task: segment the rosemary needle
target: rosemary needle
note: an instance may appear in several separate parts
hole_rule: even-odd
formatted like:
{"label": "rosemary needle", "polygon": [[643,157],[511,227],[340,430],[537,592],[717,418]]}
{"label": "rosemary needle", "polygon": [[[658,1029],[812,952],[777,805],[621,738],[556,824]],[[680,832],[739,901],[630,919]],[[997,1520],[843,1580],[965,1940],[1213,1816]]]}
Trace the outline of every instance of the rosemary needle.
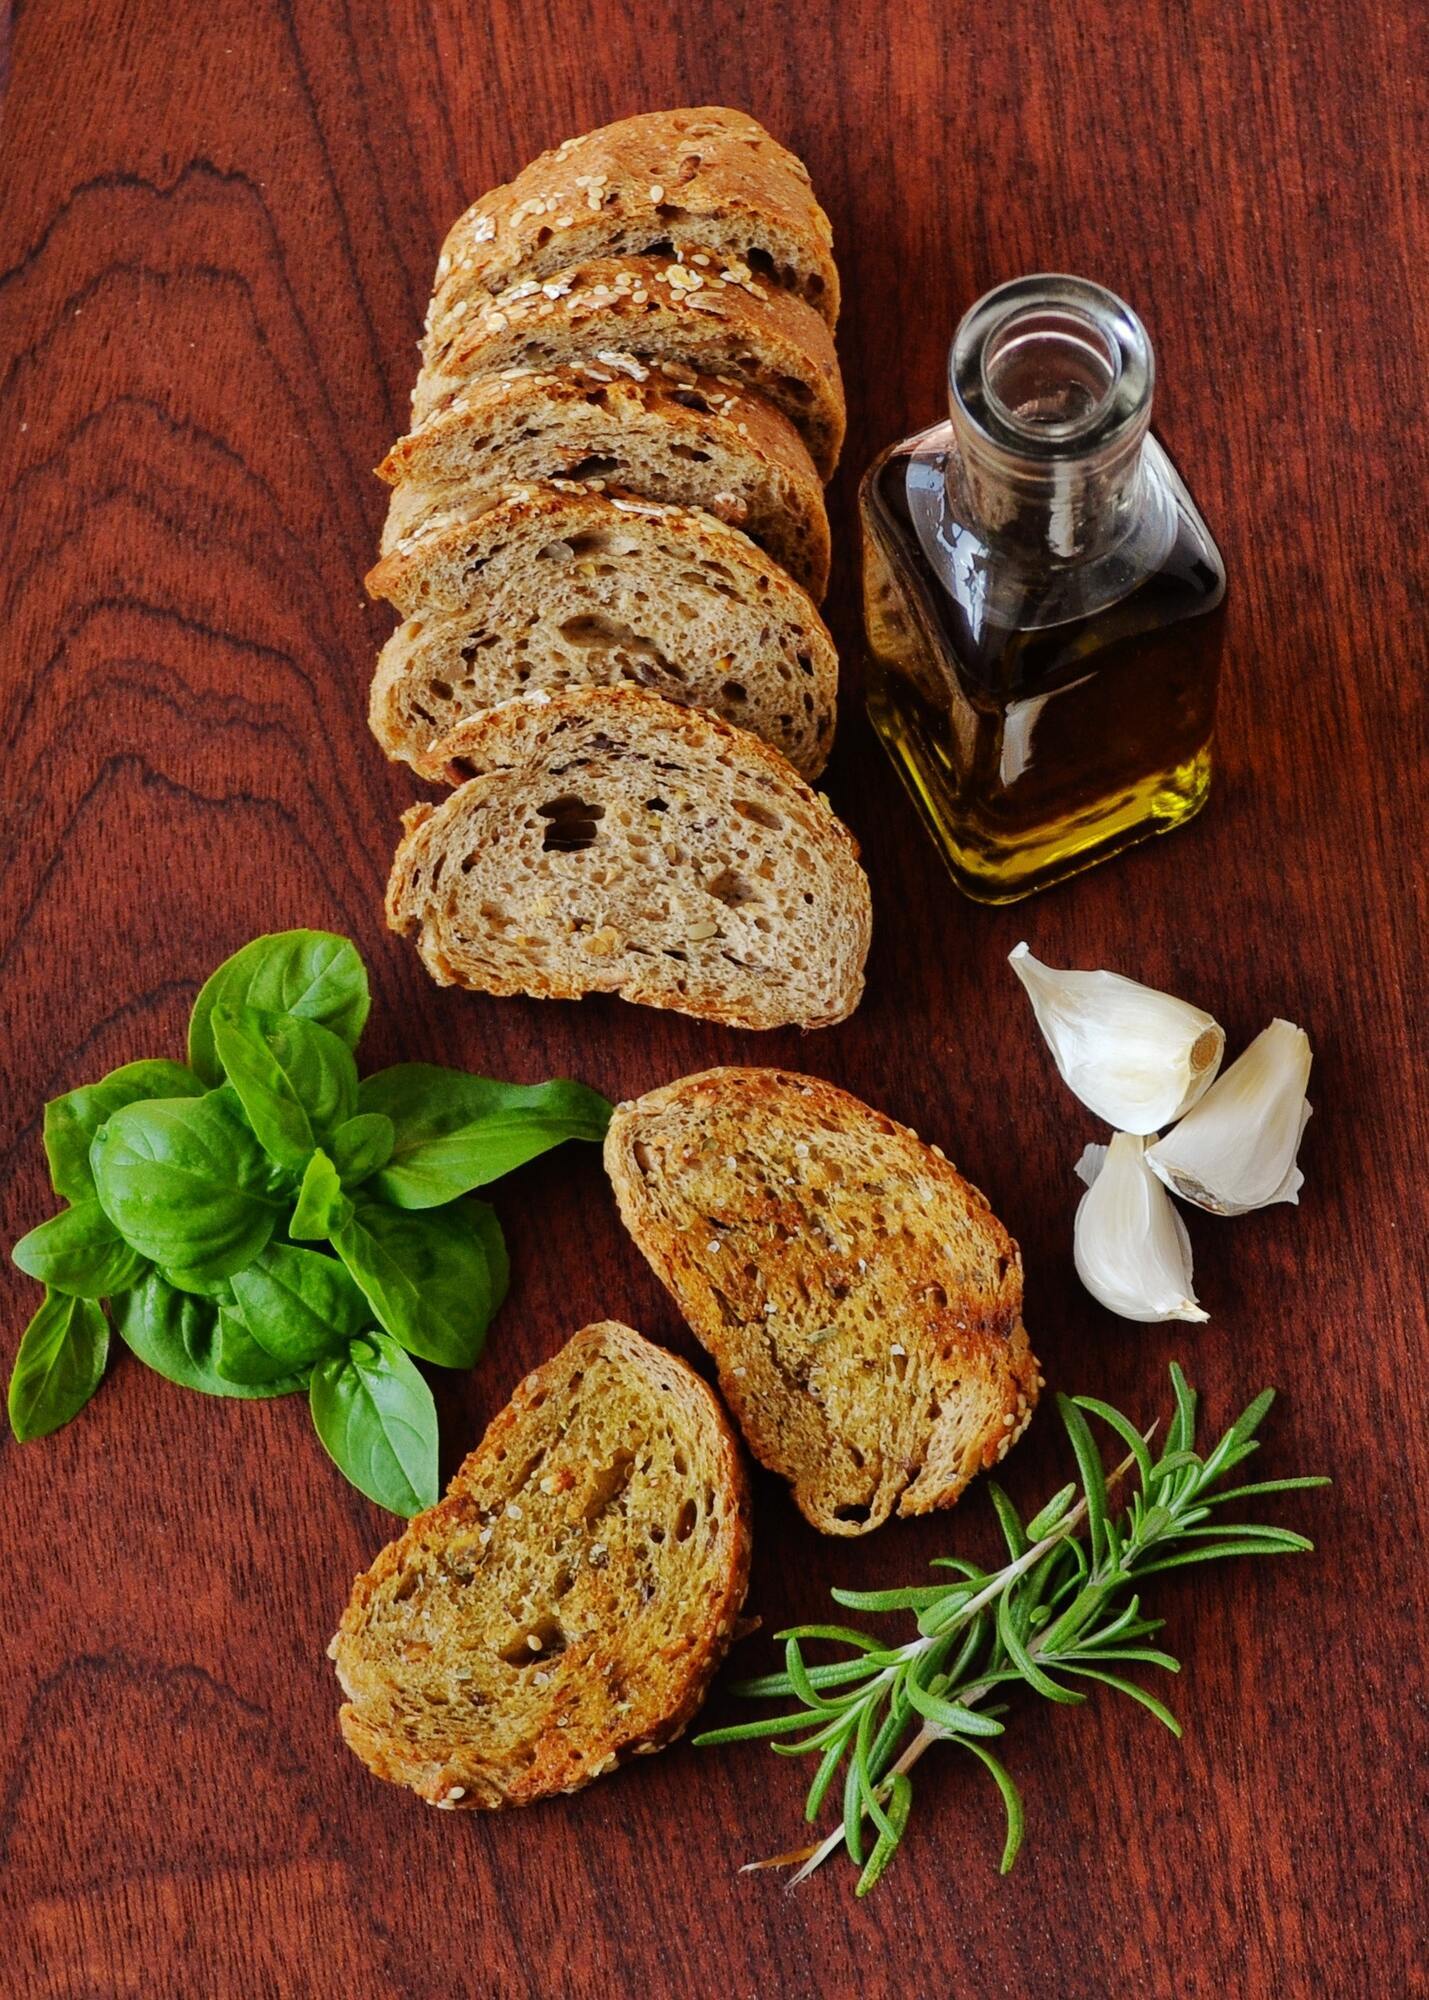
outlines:
{"label": "rosemary needle", "polygon": [[[1011,1869],[1021,1843],[1023,1820],[1020,1792],[988,1741],[1004,1733],[1002,1694],[1015,1686],[1068,1706],[1085,1701],[1090,1684],[1107,1686],[1140,1703],[1178,1737],[1180,1724],[1157,1697],[1116,1670],[1127,1664],[1179,1671],[1179,1662],[1150,1642],[1163,1622],[1143,1615],[1137,1587],[1145,1578],[1191,1564],[1238,1556],[1305,1552],[1314,1546],[1302,1535],[1270,1524],[1218,1521],[1213,1510],[1228,1503],[1329,1484],[1315,1475],[1226,1486],[1228,1475],[1258,1448],[1257,1433],[1275,1393],[1262,1391],[1205,1456],[1196,1451],[1197,1398],[1175,1363],[1170,1370],[1175,1405],[1161,1457],[1150,1454],[1156,1424],[1141,1433],[1124,1415],[1095,1397],[1056,1398],[1079,1472],[1025,1525],[1001,1488],[987,1484],[1008,1548],[1009,1562],[992,1573],[956,1557],[934,1563],[954,1572],[954,1581],[874,1591],[833,1590],[835,1602],[857,1612],[915,1614],[919,1637],[893,1647],[854,1627],[819,1623],[785,1631],[785,1670],[735,1685],[734,1693],[756,1699],[794,1699],[787,1712],[701,1734],[696,1743],[716,1746],[768,1737],[779,1754],[819,1756],[805,1809],[812,1824],[838,1781],[843,1816],[821,1841],[746,1867],[797,1867],[791,1886],[804,1880],[842,1847],[860,1871],[856,1893],[864,1895],[878,1882],[904,1837],[913,1801],[911,1770],[934,1743],[954,1741],[982,1762],[1001,1794],[1006,1823],[1001,1872]],[[1106,1473],[1087,1416],[1104,1423],[1128,1449],[1122,1462]],[[803,1649],[816,1641],[843,1649],[844,1656],[811,1665]],[[1131,1475],[1136,1483],[1126,1506],[1114,1513],[1109,1492]]]}

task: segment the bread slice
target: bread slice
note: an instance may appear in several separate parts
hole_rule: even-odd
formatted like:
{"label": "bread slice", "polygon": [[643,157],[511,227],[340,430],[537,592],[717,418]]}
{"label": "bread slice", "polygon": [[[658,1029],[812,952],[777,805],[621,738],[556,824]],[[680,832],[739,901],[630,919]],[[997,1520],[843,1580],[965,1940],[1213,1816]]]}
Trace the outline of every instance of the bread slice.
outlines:
{"label": "bread slice", "polygon": [[554,691],[573,685],[642,684],[684,705],[705,707],[774,744],[806,778],[816,776],[826,763],[834,727],[839,663],[832,641],[807,594],[741,533],[706,514],[545,488],[473,516],[434,517],[430,532],[395,550],[372,575],[411,615],[386,644],[378,662],[370,703],[370,725],[387,754],[438,780],[444,769],[438,742],[462,719],[534,690]]}
{"label": "bread slice", "polygon": [[386,914],[393,930],[416,934],[421,956],[437,982],[499,994],[571,999],[602,991],[741,1027],[820,1026],[845,1018],[860,998],[871,923],[868,887],[852,835],[771,746],[698,710],[678,708],[644,688],[582,688],[511,702],[459,726],[445,744],[452,779],[469,778],[445,803],[410,810],[388,887]]}
{"label": "bread slice", "polygon": [[768,401],[704,378],[684,388],[634,362],[643,380],[595,364],[543,373],[521,369],[470,381],[451,405],[394,446],[378,471],[395,489],[383,537],[383,554],[435,511],[479,504],[509,486],[564,481],[702,509],[745,531],[815,597],[822,598],[829,573],[829,527],[818,476],[798,433]]}
{"label": "bread slice", "polygon": [[345,1740],[374,1773],[441,1807],[493,1809],[576,1790],[631,1755],[657,1750],[681,1732],[698,1708],[728,1645],[746,1591],[750,1557],[749,1503],[738,1447],[714,1395],[687,1366],[618,1322],[588,1325],[520,1385],[434,1509],[415,1519],[358,1580],[329,1651],[347,1700],[338,1717]]}
{"label": "bread slice", "polygon": [[1041,1383],[1021,1320],[1022,1278],[1018,1248],[979,1193],[917,1135],[826,1082],[777,1070],[722,1068],[684,1078],[616,1109],[604,1156],[627,1229],[716,1363],[723,1395],[756,1458],[792,1482],[795,1502],[814,1527],[836,1536],[866,1533],[889,1518],[953,1505],[974,1473],[999,1461],[1025,1430]]}
{"label": "bread slice", "polygon": [[439,364],[475,295],[505,293],[514,281],[545,278],[564,266],[596,256],[681,254],[689,261],[704,255],[709,269],[743,266],[763,281],[790,291],[833,326],[838,314],[839,282],[831,251],[832,230],[814,196],[806,167],[745,112],[709,106],[636,115],[565,142],[528,165],[512,182],[488,193],[455,223],[442,248],[428,327],[425,358]]}
{"label": "bread slice", "polygon": [[525,365],[543,371],[576,363],[653,369],[684,385],[702,376],[762,395],[786,416],[804,440],[822,480],[831,477],[846,429],[844,398],[832,336],[821,317],[792,294],[775,289],[744,272],[700,268],[667,257],[593,259],[564,268],[543,282],[521,281],[494,300],[478,298],[443,354],[423,366],[413,393],[413,416],[416,426],[455,401],[471,378]]}

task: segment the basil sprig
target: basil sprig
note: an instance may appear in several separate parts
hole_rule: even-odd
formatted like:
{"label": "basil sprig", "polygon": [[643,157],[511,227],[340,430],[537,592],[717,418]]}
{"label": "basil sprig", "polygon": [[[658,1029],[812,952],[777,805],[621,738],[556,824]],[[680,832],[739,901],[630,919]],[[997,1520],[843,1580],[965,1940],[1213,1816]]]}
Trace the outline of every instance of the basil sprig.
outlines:
{"label": "basil sprig", "polygon": [[22,1339],[11,1378],[8,1410],[17,1439],[40,1437],[68,1422],[97,1390],[107,1361],[110,1319],[125,1345],[150,1368],[180,1386],[217,1396],[256,1400],[306,1390],[319,1439],[352,1483],[375,1502],[407,1516],[437,1499],[438,1425],[430,1386],[409,1356],[452,1369],[472,1366],[506,1292],[509,1264],[495,1212],[471,1193],[570,1137],[599,1142],[611,1115],[608,1101],[576,1082],[513,1085],[427,1064],[404,1064],[359,1081],[354,1052],[370,1007],[366,969],[353,943],[328,933],[301,930],[255,939],[218,968],[199,992],[190,1022],[187,1063],[135,1061],[47,1105],[43,1132],[53,1187],[67,1206],[15,1244],[14,1262],[46,1286],[46,1298]]}

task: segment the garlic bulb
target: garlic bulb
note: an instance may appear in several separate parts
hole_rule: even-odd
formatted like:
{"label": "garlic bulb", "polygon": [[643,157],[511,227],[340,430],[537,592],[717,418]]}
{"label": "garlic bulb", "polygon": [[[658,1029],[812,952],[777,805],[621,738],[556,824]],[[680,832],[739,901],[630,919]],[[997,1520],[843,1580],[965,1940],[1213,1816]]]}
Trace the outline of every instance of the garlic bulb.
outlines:
{"label": "garlic bulb", "polygon": [[1165,1190],[1146,1167],[1144,1137],[1118,1131],[1106,1149],[1088,1147],[1076,1169],[1089,1184],[1077,1210],[1074,1228],[1074,1263],[1083,1285],[1100,1303],[1123,1318],[1142,1322],[1205,1321],[1209,1316],[1196,1302],[1192,1286],[1191,1251],[1187,1230]]}
{"label": "garlic bulb", "polygon": [[1224,1050],[1224,1032],[1209,1014],[1174,997],[1108,971],[1057,970],[1041,963],[1021,942],[1008,959],[1030,997],[1040,1027],[1064,1081],[1088,1108],[1120,1131],[1140,1136],[1156,1133],[1192,1107],[1214,1079]]}
{"label": "garlic bulb", "polygon": [[1278,1202],[1296,1203],[1303,1178],[1295,1159],[1311,1111],[1304,1095],[1312,1060],[1309,1038],[1294,1024],[1277,1018],[1231,1065],[1188,1115],[1148,1151],[1147,1161],[1153,1172],[1176,1194],[1215,1214],[1235,1215]]}

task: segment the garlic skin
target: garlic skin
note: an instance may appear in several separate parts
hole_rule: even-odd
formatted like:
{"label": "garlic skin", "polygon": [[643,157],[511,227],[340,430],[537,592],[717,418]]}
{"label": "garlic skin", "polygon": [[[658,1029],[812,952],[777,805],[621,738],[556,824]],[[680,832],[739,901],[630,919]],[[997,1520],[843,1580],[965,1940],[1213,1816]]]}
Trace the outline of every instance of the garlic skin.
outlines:
{"label": "garlic skin", "polygon": [[1015,947],[1008,959],[1031,999],[1037,1020],[1064,1082],[1086,1106],[1118,1131],[1137,1136],[1154,1134],[1187,1112],[1212,1084],[1224,1052],[1224,1032],[1210,1015],[1172,996],[1107,971],[1056,970],[1037,960],[1024,941]]}
{"label": "garlic skin", "polygon": [[1147,1163],[1160,1180],[1178,1196],[1213,1214],[1233,1216],[1279,1202],[1297,1203],[1303,1177],[1297,1163],[1298,1148],[1312,1110],[1304,1095],[1313,1059],[1309,1039],[1297,1025],[1277,1018],[1218,1079],[1186,1117],[1147,1151]]}
{"label": "garlic skin", "polygon": [[1144,1136],[1118,1131],[1107,1148],[1087,1147],[1076,1169],[1089,1185],[1079,1204],[1074,1225],[1074,1263],[1081,1282],[1096,1300],[1118,1316],[1137,1322],[1206,1321],[1209,1315],[1197,1304],[1192,1287],[1192,1260],[1188,1233],[1167,1192],[1146,1166]]}

